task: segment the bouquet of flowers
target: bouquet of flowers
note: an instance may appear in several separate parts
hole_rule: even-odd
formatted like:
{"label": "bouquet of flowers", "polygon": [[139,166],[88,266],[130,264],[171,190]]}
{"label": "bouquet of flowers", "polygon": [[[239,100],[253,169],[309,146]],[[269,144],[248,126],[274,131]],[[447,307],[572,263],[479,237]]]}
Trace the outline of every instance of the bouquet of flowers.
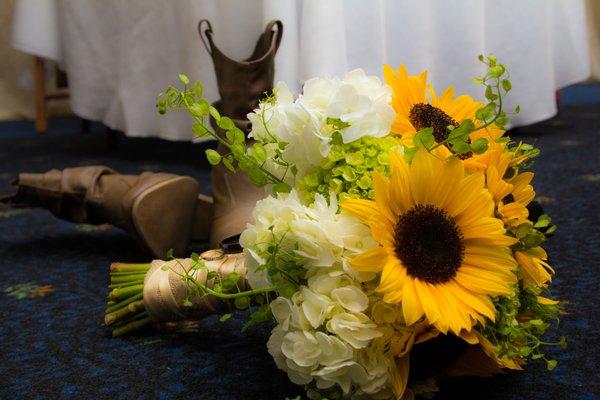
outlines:
{"label": "bouquet of flowers", "polygon": [[[342,78],[314,78],[305,83],[302,94],[295,98],[281,82],[248,118],[252,121],[251,143],[229,118],[220,115],[202,95],[202,85],[180,75],[184,89],[169,87],[158,99],[158,112],[182,108],[192,113],[196,135],[211,135],[229,149],[228,155],[207,149],[207,159],[213,164],[221,163],[232,171],[244,171],[256,185],[265,187],[268,195],[256,204],[252,221],[238,239],[245,252],[228,269],[204,255],[158,263],[149,271],[159,271],[172,287],[171,316],[155,319],[146,301],[149,266],[115,266],[112,287],[126,294],[112,298],[106,322],[121,320],[118,334],[149,322],[186,315],[186,308],[199,314],[255,306],[249,324],[266,321],[275,322],[267,347],[278,368],[285,370],[291,381],[306,388],[309,399],[363,398],[404,399],[435,390],[434,377],[469,375],[488,376],[506,369],[521,370],[528,359],[543,360],[551,370],[557,363],[544,355],[543,346],[565,344],[564,338],[555,344],[542,341],[542,335],[559,316],[558,302],[546,296],[554,272],[541,245],[555,229],[550,218],[533,206],[531,160],[540,153],[531,145],[513,142],[503,134],[509,113],[503,108],[503,97],[512,89],[507,70],[494,56],[479,56],[488,71],[475,81],[485,88],[486,105],[466,95],[455,96],[453,87],[438,94],[427,80],[427,72],[411,77],[404,68],[384,67],[385,83],[356,69]],[[210,116],[225,134],[212,132],[205,122]],[[118,280],[131,275],[130,286]]]}

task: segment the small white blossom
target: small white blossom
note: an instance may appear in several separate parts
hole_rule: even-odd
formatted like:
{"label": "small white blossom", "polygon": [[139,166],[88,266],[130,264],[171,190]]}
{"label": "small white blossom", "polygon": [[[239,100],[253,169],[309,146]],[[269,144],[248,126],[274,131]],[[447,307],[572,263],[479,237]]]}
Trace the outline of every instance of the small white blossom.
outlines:
{"label": "small white blossom", "polygon": [[349,311],[357,313],[366,310],[369,304],[369,300],[367,296],[359,287],[355,286],[347,286],[334,289],[331,293],[332,298],[342,306]]}
{"label": "small white blossom", "polygon": [[281,346],[282,353],[296,364],[302,367],[312,367],[316,365],[322,353],[321,345],[313,333],[306,331],[296,331],[286,333],[283,339]]}
{"label": "small white blossom", "polygon": [[307,319],[315,329],[322,325],[327,315],[334,305],[330,298],[324,295],[316,293],[304,286],[300,291],[302,298],[302,310]]}
{"label": "small white blossom", "polygon": [[377,329],[377,325],[372,322],[369,317],[362,313],[349,313],[345,312],[336,314],[328,321],[327,326],[328,331],[334,333],[357,349],[365,347],[374,338],[382,336],[382,332]]}

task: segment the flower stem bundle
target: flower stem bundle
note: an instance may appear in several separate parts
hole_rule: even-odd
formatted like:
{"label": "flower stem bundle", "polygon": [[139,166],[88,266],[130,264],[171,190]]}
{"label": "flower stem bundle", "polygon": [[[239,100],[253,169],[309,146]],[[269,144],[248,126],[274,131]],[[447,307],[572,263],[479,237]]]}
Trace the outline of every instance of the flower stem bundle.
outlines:
{"label": "flower stem bundle", "polygon": [[254,302],[261,302],[262,297],[273,291],[273,288],[253,289],[247,288],[246,277],[246,270],[243,253],[226,254],[221,250],[210,250],[199,255],[195,254],[186,259],[155,260],[147,264],[133,264],[115,263],[111,265],[109,292],[104,321],[107,326],[113,327],[112,336],[120,336],[131,333],[153,323],[175,322],[183,320],[196,320],[212,314],[223,314],[222,319],[228,319],[234,309],[246,309]]}
{"label": "flower stem bundle", "polygon": [[117,337],[133,332],[151,324],[151,319],[146,311],[143,300],[143,283],[146,275],[151,266],[149,263],[141,264],[113,263],[110,268],[110,279],[108,301],[104,319],[105,324],[113,327],[113,336]]}

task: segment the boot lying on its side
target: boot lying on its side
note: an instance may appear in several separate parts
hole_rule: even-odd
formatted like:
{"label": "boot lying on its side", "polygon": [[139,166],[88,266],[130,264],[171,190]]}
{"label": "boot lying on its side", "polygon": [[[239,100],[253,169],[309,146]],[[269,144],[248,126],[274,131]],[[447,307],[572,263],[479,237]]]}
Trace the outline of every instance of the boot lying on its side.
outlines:
{"label": "boot lying on its side", "polygon": [[21,173],[14,184],[17,188],[16,194],[1,199],[2,202],[15,207],[39,207],[47,209],[59,218],[73,222],[94,224],[109,223],[123,229],[132,235],[143,247],[156,257],[164,258],[168,250],[172,248],[175,255],[185,255],[187,247],[192,240],[206,242],[208,239],[213,210],[212,199],[199,193],[199,183],[191,177],[164,173],[145,172],[138,176],[119,174],[105,166],[88,166],[49,171],[45,173]]}

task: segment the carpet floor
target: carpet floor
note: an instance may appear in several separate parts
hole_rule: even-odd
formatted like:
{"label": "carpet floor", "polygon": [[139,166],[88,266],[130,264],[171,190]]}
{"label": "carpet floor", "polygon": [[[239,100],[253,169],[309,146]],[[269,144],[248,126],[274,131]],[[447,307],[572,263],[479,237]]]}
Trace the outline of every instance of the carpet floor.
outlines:
{"label": "carpet floor", "polygon": [[[150,329],[136,336],[114,339],[102,324],[108,280],[108,266],[112,261],[139,262],[148,260],[127,235],[114,227],[70,224],[56,219],[44,210],[9,209],[0,205],[0,399],[282,399],[300,394],[301,389],[289,383],[284,373],[277,370],[266,349],[268,327],[253,329],[244,334],[239,331],[247,315],[242,314],[222,324],[214,316],[196,323],[181,324],[175,332],[158,332]],[[559,363],[553,372],[546,371],[544,362],[531,362],[526,371],[485,379],[466,378],[442,382],[437,399],[576,399],[581,400],[600,399],[600,380],[597,375],[600,364],[600,314],[596,308],[600,303],[600,223],[598,210],[600,187],[600,103],[563,107],[557,117],[521,130],[514,138],[536,143],[543,150],[533,169],[537,173],[534,183],[539,199],[560,229],[546,246],[556,272],[552,295],[565,301],[567,311],[551,340],[563,334],[569,339],[569,349],[549,352]],[[20,171],[41,172],[50,169],[102,163],[124,173],[138,173],[147,170],[193,175],[209,191],[209,167],[203,157],[205,146],[144,139],[123,139],[117,150],[109,150],[98,126],[88,135],[78,134],[77,119],[52,120],[53,131],[45,135],[35,135],[20,125],[0,124],[0,194],[10,193],[9,181]]]}

